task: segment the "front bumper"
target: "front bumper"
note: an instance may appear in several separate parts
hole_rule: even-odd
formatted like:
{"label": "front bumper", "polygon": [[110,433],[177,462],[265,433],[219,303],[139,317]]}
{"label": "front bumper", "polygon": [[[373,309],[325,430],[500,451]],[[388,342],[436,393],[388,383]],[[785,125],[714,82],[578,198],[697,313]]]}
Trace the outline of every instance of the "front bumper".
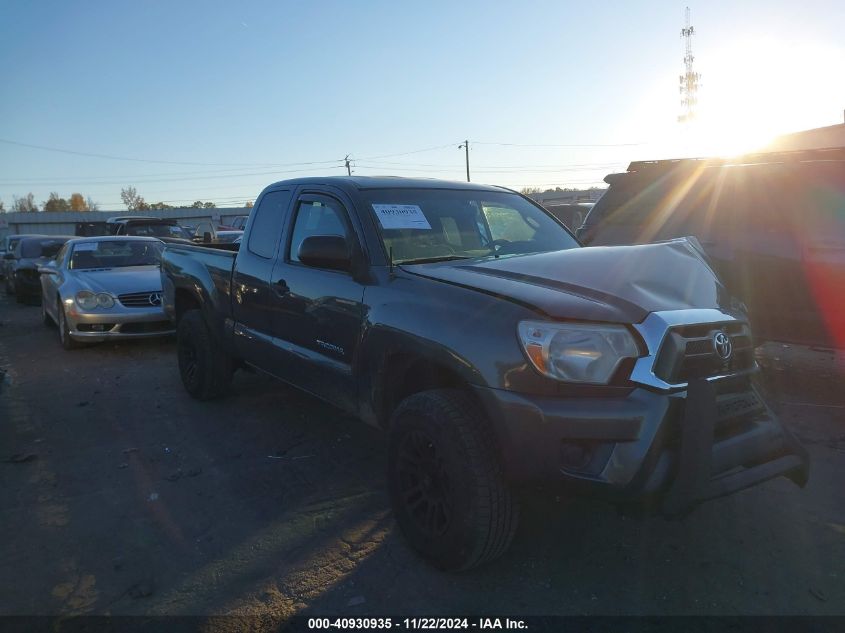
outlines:
{"label": "front bumper", "polygon": [[747,378],[715,382],[702,379],[690,382],[684,392],[658,393],[641,388],[634,389],[628,396],[611,398],[559,398],[527,396],[490,388],[475,389],[495,427],[509,479],[518,482],[560,482],[623,504],[650,504],[669,514],[683,513],[706,499],[723,496],[783,474],[802,486],[807,482],[809,462],[806,451],[769,410]]}
{"label": "front bumper", "polygon": [[82,312],[74,305],[66,311],[69,333],[72,339],[89,342],[96,342],[115,339],[127,339],[146,338],[170,335],[176,333],[172,322],[166,315],[161,307],[139,308],[126,308],[117,303],[113,308],[87,312]]}

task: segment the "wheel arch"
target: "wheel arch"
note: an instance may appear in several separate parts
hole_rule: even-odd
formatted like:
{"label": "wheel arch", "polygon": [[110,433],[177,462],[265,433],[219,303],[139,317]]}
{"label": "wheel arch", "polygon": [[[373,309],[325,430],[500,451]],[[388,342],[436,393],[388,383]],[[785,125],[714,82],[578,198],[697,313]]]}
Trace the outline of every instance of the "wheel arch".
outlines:
{"label": "wheel arch", "polygon": [[439,359],[408,351],[398,351],[391,354],[386,355],[377,372],[372,386],[373,407],[378,425],[387,429],[393,413],[402,401],[414,394],[435,389],[454,389],[464,392],[471,398],[475,398],[470,382],[461,372]]}

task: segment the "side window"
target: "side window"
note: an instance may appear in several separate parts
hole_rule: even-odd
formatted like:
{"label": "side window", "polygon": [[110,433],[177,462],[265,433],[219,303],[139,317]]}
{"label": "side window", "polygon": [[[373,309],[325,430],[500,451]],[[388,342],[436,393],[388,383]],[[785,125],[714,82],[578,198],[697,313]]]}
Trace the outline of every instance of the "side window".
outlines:
{"label": "side window", "polygon": [[302,201],[298,207],[289,248],[289,255],[290,261],[299,262],[298,251],[303,240],[310,236],[323,235],[331,235],[346,236],[346,231],[343,219],[344,212],[339,204],[316,201]]}
{"label": "side window", "polygon": [[249,236],[248,245],[248,250],[261,257],[269,259],[273,257],[278,241],[281,237],[285,214],[292,194],[290,190],[281,190],[268,193],[262,199],[258,207],[254,212],[255,216]]}

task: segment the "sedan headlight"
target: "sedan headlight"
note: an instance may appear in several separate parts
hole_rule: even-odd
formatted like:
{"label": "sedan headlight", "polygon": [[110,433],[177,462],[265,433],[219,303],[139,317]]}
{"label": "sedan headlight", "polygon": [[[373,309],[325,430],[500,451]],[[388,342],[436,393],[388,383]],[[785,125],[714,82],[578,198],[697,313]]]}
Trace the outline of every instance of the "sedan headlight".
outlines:
{"label": "sedan headlight", "polygon": [[77,304],[84,310],[92,310],[98,307],[105,308],[110,308],[114,306],[115,302],[113,297],[106,293],[95,293],[86,290],[78,291],[75,297]]}
{"label": "sedan headlight", "polygon": [[96,293],[84,290],[76,293],[76,301],[80,308],[87,310],[91,310],[96,308],[98,304]]}
{"label": "sedan headlight", "polygon": [[541,374],[561,381],[577,383],[608,384],[622,360],[639,357],[639,350],[631,333],[624,326],[596,324],[573,324],[538,321],[521,321],[518,326],[518,336],[524,350],[531,363]]}

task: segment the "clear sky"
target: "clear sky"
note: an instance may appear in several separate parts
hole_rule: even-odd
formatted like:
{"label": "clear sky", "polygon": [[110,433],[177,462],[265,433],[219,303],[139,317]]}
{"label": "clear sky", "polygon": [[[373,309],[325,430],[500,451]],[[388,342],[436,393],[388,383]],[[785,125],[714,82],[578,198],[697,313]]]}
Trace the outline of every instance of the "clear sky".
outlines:
{"label": "clear sky", "polygon": [[342,174],[342,157],[352,155],[355,173],[464,178],[463,152],[456,145],[468,137],[473,180],[516,187],[590,186],[630,160],[749,149],[778,133],[842,122],[845,105],[845,2],[838,0],[713,1],[691,3],[696,69],[702,73],[701,118],[706,133],[693,140],[679,129],[678,75],[683,71],[683,43],[679,35],[687,2],[586,1],[582,2],[406,1],[356,2],[22,1],[0,0],[0,140],[131,160],[83,156],[0,142],[0,198],[7,206],[31,190],[40,204],[54,191],[67,198],[74,190],[93,197],[105,209],[120,209],[120,188],[133,184],[148,202],[214,200],[219,206],[240,205],[271,182],[295,175]]}

